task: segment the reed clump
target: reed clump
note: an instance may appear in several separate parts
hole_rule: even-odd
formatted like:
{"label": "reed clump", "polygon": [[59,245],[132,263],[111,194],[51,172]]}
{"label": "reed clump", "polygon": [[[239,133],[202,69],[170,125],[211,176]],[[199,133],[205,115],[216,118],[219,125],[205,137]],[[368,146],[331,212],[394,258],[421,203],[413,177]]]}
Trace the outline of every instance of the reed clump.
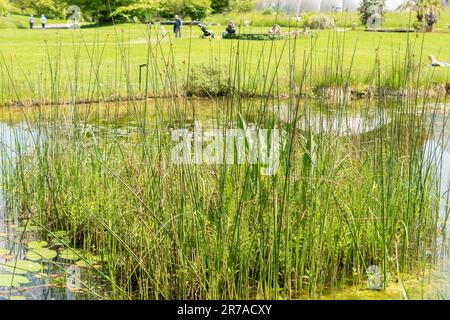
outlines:
{"label": "reed clump", "polygon": [[[320,75],[314,67],[314,49],[305,53],[304,64],[296,65],[296,39],[287,39],[283,48],[288,54],[288,60],[270,43],[263,50],[267,60],[260,60],[259,73],[247,73],[250,52],[245,42],[237,42],[239,49],[225,71],[211,60],[209,69],[217,72],[202,74],[209,83],[222,83],[216,76],[226,77],[225,89],[209,91],[208,107],[201,107],[197,101],[178,97],[178,87],[191,82],[189,62],[181,76],[178,67],[167,62],[163,71],[152,59],[159,45],[148,44],[148,69],[141,90],[148,94],[164,85],[166,99],[138,100],[136,89],[130,84],[125,47],[120,49],[117,87],[126,87],[128,100],[124,103],[102,102],[80,106],[76,103],[78,79],[74,75],[70,80],[73,101],[65,112],[58,106],[58,87],[53,93],[55,105],[38,111],[26,124],[32,133],[32,146],[24,149],[18,142],[13,153],[4,151],[3,184],[9,209],[51,230],[68,230],[72,236],[67,246],[102,256],[101,274],[111,283],[108,297],[146,299],[223,299],[316,297],[350,283],[363,283],[369,265],[380,265],[384,275],[398,276],[397,270],[408,272],[427,265],[436,240],[437,214],[436,168],[431,159],[439,155],[425,153],[424,147],[433,125],[424,115],[425,106],[419,99],[409,98],[392,102],[379,97],[356,109],[357,128],[347,125],[355,118],[349,115],[349,102],[344,95],[332,106],[321,100],[317,104],[303,98],[308,83],[317,76],[346,88],[350,84],[352,67],[344,68],[340,59],[344,51],[337,33],[330,33],[330,40],[338,43],[329,47],[330,63]],[[263,163],[228,164],[176,164],[170,159],[174,144],[171,137],[171,129],[194,129],[194,121],[207,120],[210,127],[222,131],[228,128],[279,129],[284,141],[279,152],[280,165],[273,175],[262,175]],[[413,93],[419,72],[406,68],[400,71],[404,76],[397,84]],[[381,90],[389,81],[375,60],[373,70],[373,87]],[[281,76],[289,78],[288,99],[280,99],[278,80]],[[237,92],[242,89],[251,90],[257,87],[263,98],[245,100]],[[94,97],[105,94],[99,81],[91,89]],[[92,59],[92,78],[96,77],[101,60]],[[163,58],[171,62],[173,52]],[[339,121],[329,121],[337,116]]]}

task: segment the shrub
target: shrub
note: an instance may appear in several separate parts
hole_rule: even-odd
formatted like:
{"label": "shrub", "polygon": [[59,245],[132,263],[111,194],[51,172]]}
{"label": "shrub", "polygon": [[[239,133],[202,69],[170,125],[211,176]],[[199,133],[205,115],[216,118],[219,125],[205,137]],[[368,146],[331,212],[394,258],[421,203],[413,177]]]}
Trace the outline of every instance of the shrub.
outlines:
{"label": "shrub", "polygon": [[362,24],[363,25],[367,25],[368,20],[373,14],[369,8],[372,6],[378,7],[377,14],[379,14],[383,20],[385,13],[385,0],[363,0],[361,3],[360,7],[358,9],[360,20]]}
{"label": "shrub", "polygon": [[116,19],[130,21],[134,17],[136,17],[142,22],[148,23],[152,18],[156,16],[158,11],[157,2],[143,2],[145,1],[134,4],[128,6],[120,7],[113,12],[113,15]]}
{"label": "shrub", "polygon": [[6,0],[0,0],[0,15],[2,16],[6,16],[8,13],[9,6],[9,2]]}
{"label": "shrub", "polygon": [[424,23],[422,22],[417,21],[413,23],[412,26],[416,31],[423,31],[424,29]]}
{"label": "shrub", "polygon": [[230,3],[229,8],[233,11],[244,13],[242,12],[248,12],[252,11],[255,7],[255,2],[252,0],[230,0]]}
{"label": "shrub", "polygon": [[313,15],[305,20],[304,22],[304,26],[311,29],[332,29],[336,28],[336,22],[333,18],[326,16]]}
{"label": "shrub", "polygon": [[272,8],[266,8],[262,13],[262,15],[272,15],[273,13],[273,12]]}
{"label": "shrub", "polygon": [[229,81],[229,75],[224,69],[220,68],[213,68],[209,66],[205,65],[196,65],[192,67],[190,74],[189,81],[185,86],[185,91],[188,96],[199,96],[203,97],[210,96],[224,96],[228,94],[230,90]]}
{"label": "shrub", "polygon": [[211,13],[212,10],[210,6],[211,2],[208,0],[168,0],[160,2],[160,10],[161,15],[165,18],[172,18],[176,15],[187,16],[194,20],[200,20],[204,18]]}

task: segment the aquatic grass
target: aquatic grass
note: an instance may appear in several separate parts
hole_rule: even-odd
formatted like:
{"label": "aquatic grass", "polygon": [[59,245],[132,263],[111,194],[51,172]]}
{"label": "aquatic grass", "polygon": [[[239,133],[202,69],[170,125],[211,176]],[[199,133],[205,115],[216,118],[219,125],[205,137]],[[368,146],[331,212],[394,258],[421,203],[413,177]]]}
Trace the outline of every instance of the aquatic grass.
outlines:
{"label": "aquatic grass", "polygon": [[[184,68],[175,63],[175,50],[164,50],[160,42],[148,41],[148,69],[144,83],[145,93],[163,86],[168,99],[139,100],[132,82],[126,45],[118,45],[116,67],[112,76],[115,88],[125,88],[127,100],[122,107],[118,101],[105,99],[105,92],[116,92],[99,80],[103,45],[83,46],[89,53],[90,97],[103,100],[79,107],[76,93],[82,80],[66,64],[67,75],[53,67],[50,114],[42,107],[35,114],[23,113],[26,120],[25,129],[34,132],[32,148],[25,148],[17,137],[14,143],[14,153],[3,150],[3,183],[9,209],[23,218],[32,219],[50,235],[57,230],[71,231],[69,241],[63,244],[73,252],[88,252],[105,257],[100,274],[110,284],[109,293],[112,298],[159,299],[222,299],[319,297],[330,290],[334,291],[351,282],[363,283],[367,266],[380,264],[384,274],[413,271],[433,247],[437,228],[435,185],[437,178],[432,158],[437,152],[425,153],[422,146],[430,136],[434,121],[426,122],[424,103],[417,97],[400,101],[401,108],[391,107],[381,95],[373,101],[366,101],[354,112],[361,117],[359,126],[371,130],[346,133],[347,123],[353,118],[345,96],[335,106],[321,101],[318,110],[302,97],[315,79],[346,87],[352,76],[352,66],[344,66],[345,42],[341,34],[330,31],[328,53],[332,60],[324,67],[317,64],[315,45],[303,51],[304,59],[298,64],[297,39],[288,39],[279,46],[272,42],[261,44],[260,52],[242,40],[236,40],[226,55],[229,59],[225,76],[230,88],[226,99],[211,92],[209,97],[211,125],[218,129],[254,126],[258,128],[280,128],[286,133],[286,142],[281,152],[281,166],[277,176],[261,176],[259,165],[176,165],[170,162],[170,128],[192,129],[196,120],[203,119],[197,101],[178,97],[179,87],[191,85],[191,64],[189,54]],[[404,59],[406,77],[397,82],[398,87],[417,91],[418,73],[410,72],[408,58]],[[71,92],[70,113],[59,107],[61,92],[57,83],[63,78],[67,79]],[[374,59],[374,88],[381,91],[391,78],[382,71],[379,59]],[[258,87],[263,98],[245,100],[237,92]],[[289,78],[289,99],[281,99],[280,77]],[[249,71],[249,56],[259,55],[257,71],[253,76]],[[57,66],[62,55],[49,50],[48,65]],[[205,62],[213,71],[222,68],[212,56]],[[116,30],[114,37],[120,39],[126,36]],[[119,127],[127,130],[125,135],[119,134]],[[163,65],[154,62],[157,54]]]}

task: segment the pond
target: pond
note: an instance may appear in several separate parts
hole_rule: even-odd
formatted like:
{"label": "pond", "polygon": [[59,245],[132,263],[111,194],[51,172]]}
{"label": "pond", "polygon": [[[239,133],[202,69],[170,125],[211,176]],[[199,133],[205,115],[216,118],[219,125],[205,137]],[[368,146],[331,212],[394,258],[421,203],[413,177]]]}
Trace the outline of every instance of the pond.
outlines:
{"label": "pond", "polygon": [[[71,299],[106,299],[110,296],[112,289],[106,278],[104,264],[109,259],[97,253],[78,251],[70,249],[76,240],[69,236],[70,230],[51,230],[44,226],[20,218],[18,213],[8,205],[2,193],[0,193],[2,208],[0,212],[0,299],[34,299],[38,300]],[[386,286],[386,290],[368,290],[365,280],[358,284],[351,284],[342,288],[324,291],[320,298],[327,299],[447,299],[450,294],[450,258],[448,248],[449,223],[448,219],[449,213],[450,151],[450,105],[431,105],[427,107],[425,117],[429,132],[423,144],[423,152],[432,154],[433,167],[438,171],[440,188],[439,216],[436,244],[436,257],[426,273],[418,274],[405,274],[394,282]],[[299,125],[300,129],[318,134],[326,133],[337,137],[370,136],[397,119],[399,111],[394,108],[380,110],[369,107],[362,106],[344,111],[335,111],[331,108],[321,107],[305,108]],[[1,109],[0,114],[0,139],[2,146],[3,163],[22,153],[17,150],[18,145],[24,150],[34,147],[36,136],[43,133],[37,128],[41,125],[46,127],[67,126],[68,122],[62,119],[73,116],[69,107],[66,112],[58,113],[58,120],[52,123],[47,119],[35,117],[36,110],[15,110]],[[125,112],[124,116],[117,117],[115,134],[119,137],[125,137],[136,134],[138,125],[132,114]],[[98,114],[102,112],[92,112],[96,115],[94,120],[86,120],[82,123],[94,139],[102,134],[102,128],[109,125],[110,118]],[[282,104],[272,110],[282,122],[288,123],[292,122],[292,116],[286,107]],[[204,121],[214,118],[216,112],[209,110],[204,101],[198,103],[198,109]],[[156,120],[156,116],[152,114],[149,119]],[[300,294],[299,298],[308,298]],[[34,119],[30,124],[30,116]]]}

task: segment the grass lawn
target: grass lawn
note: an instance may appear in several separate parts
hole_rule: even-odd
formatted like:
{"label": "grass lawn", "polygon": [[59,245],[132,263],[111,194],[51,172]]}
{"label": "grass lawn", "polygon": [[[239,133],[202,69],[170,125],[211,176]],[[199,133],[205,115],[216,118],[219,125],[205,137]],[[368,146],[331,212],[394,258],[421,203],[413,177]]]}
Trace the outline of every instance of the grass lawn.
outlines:
{"label": "grass lawn", "polygon": [[[149,34],[145,25],[125,24],[77,30],[48,30],[4,29],[0,34],[0,100],[4,102],[23,99],[33,100],[68,97],[76,90],[78,98],[98,97],[102,98],[113,95],[125,95],[131,88],[126,83],[132,83],[135,94],[138,89],[139,66],[148,62],[150,82],[154,78],[159,78],[157,87],[151,88],[152,94],[161,94],[168,85],[181,88],[192,78],[192,69],[202,65],[217,69],[237,68],[241,69],[239,87],[246,91],[259,92],[276,80],[276,87],[282,92],[288,92],[288,74],[293,71],[295,79],[305,79],[305,87],[311,88],[323,86],[340,85],[348,81],[351,86],[365,86],[373,83],[375,66],[378,58],[383,81],[387,87],[400,87],[407,51],[414,62],[414,70],[421,73],[421,86],[428,83],[439,84],[448,83],[450,68],[431,68],[426,66],[428,54],[434,54],[438,60],[450,62],[450,33],[446,33],[441,22],[434,33],[419,34],[393,33],[368,33],[361,30],[313,31],[313,35],[285,41],[235,41],[219,39],[224,26],[211,27],[219,37],[211,40],[200,39],[201,31],[197,28],[183,28],[183,39],[173,39],[170,27],[165,27],[169,35],[159,42],[160,29],[156,26],[150,34],[150,47],[147,40]],[[255,27],[241,27],[241,32],[267,33],[267,26]],[[450,11],[444,11],[441,16],[441,21],[449,21]],[[405,21],[407,14],[395,14]],[[405,22],[398,21],[398,26]]]}

